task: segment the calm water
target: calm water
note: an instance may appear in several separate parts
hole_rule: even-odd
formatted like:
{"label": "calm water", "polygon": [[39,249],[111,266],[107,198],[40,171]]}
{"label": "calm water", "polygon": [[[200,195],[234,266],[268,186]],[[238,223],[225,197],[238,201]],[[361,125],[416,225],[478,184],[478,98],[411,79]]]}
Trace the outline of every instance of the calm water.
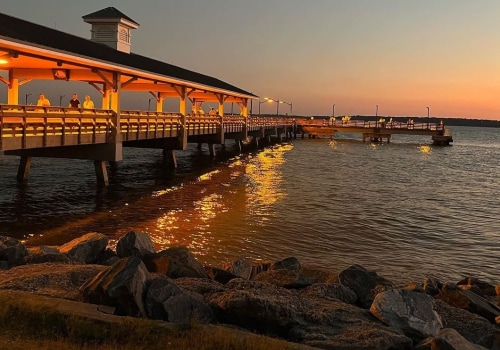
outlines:
{"label": "calm water", "polygon": [[[428,276],[455,281],[469,274],[494,283],[500,283],[500,198],[500,129],[452,127],[455,143],[450,147],[432,147],[427,137],[394,136],[391,144],[370,145],[344,138],[333,141],[325,139],[306,139],[240,156],[231,155],[231,149],[214,161],[210,160],[206,148],[201,156],[195,148],[177,154],[180,167],[174,171],[167,168],[158,150],[124,149],[124,161],[109,169],[111,185],[108,189],[96,190],[93,164],[88,161],[34,158],[28,186],[15,185],[18,157],[0,156],[0,234],[24,239],[28,245],[61,244],[90,231],[107,234],[113,242],[129,230],[150,232],[158,250],[178,244],[188,246],[203,263],[217,264],[241,257],[257,259],[279,259],[294,255],[305,265],[338,271],[352,264],[360,264],[396,281],[419,281]],[[359,139],[359,134],[349,137]]]}

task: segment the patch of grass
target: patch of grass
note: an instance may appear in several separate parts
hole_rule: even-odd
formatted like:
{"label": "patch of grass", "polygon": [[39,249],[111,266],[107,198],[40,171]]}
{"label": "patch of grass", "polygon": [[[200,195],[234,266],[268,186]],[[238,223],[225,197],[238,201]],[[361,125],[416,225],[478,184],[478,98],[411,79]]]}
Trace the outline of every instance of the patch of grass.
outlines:
{"label": "patch of grass", "polygon": [[66,314],[31,301],[27,302],[23,298],[15,299],[0,298],[0,349],[24,350],[29,349],[72,350],[103,349],[137,350],[174,349],[221,350],[264,350],[275,349],[279,350],[300,349],[299,345],[279,340],[222,327],[202,325],[196,322],[178,327],[167,326],[163,323],[142,319],[123,318],[122,322],[114,322],[98,321],[80,316]]}

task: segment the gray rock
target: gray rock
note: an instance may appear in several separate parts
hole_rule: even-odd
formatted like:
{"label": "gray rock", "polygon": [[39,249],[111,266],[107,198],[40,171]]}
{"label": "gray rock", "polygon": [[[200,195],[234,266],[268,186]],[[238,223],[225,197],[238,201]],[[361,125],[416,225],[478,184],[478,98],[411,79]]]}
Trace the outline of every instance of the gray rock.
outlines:
{"label": "gray rock", "polygon": [[149,254],[142,257],[147,269],[151,272],[162,274],[174,279],[183,277],[202,278],[209,278],[209,277],[202,264],[198,262],[193,254],[185,247],[173,247],[154,254]]}
{"label": "gray rock", "polygon": [[434,309],[440,316],[443,324],[443,328],[453,328],[470,342],[483,346],[489,349],[492,347],[495,340],[496,327],[486,319],[478,315],[462,309],[456,308],[437,298],[434,302]]}
{"label": "gray rock", "polygon": [[26,247],[18,240],[14,238],[5,236],[0,236],[0,260],[7,261],[9,266],[13,266],[15,265],[22,264],[22,258],[28,255],[28,251]]}
{"label": "gray rock", "polygon": [[403,289],[395,289],[378,294],[375,298],[371,307],[370,312],[381,321],[392,328],[400,330],[407,336],[418,342],[427,337],[436,335],[443,326],[440,316],[433,310],[433,298],[426,294],[410,291]]}
{"label": "gray rock", "polygon": [[371,306],[373,300],[378,293],[394,288],[394,286],[391,282],[372,271],[367,270],[361,266],[357,265],[353,265],[339,273],[339,282],[343,285],[349,288],[355,292],[358,298],[356,303],[360,306],[367,309]]}
{"label": "gray rock", "polygon": [[500,316],[500,308],[483,298],[469,290],[463,290],[454,284],[449,283],[444,285],[440,292],[436,297],[455,307],[460,308],[479,315],[487,319],[494,324],[496,317]]}
{"label": "gray rock", "polygon": [[131,257],[122,259],[112,266],[107,268],[85,284],[80,289],[80,301],[89,303],[106,305],[116,307],[114,314],[138,317],[145,317],[146,313],[144,309],[143,298],[148,280],[149,274],[146,268],[140,259],[136,257]]}
{"label": "gray rock", "polygon": [[210,279],[190,278],[179,278],[175,280],[175,284],[181,288],[185,290],[205,296],[205,295],[215,293],[224,292],[226,289],[225,285]]}
{"label": "gray rock", "polygon": [[301,265],[297,258],[293,257],[289,257],[282,260],[278,261],[275,262],[271,265],[270,270],[278,270],[283,269],[295,271],[300,271],[301,269]]}
{"label": "gray rock", "polygon": [[153,243],[148,234],[140,232],[130,231],[118,240],[117,244],[116,249],[117,256],[121,258],[126,257],[132,256],[141,257],[147,254],[153,254],[156,252]]}
{"label": "gray rock", "polygon": [[307,345],[327,349],[407,349],[411,347],[412,341],[407,337],[374,320],[367,310],[335,300],[328,300],[286,289],[270,284],[240,279],[234,279],[225,285],[226,291],[206,295],[205,299],[214,310],[219,321],[236,325],[253,331],[257,330],[266,334],[275,334],[288,340],[298,342]]}
{"label": "gray rock", "polygon": [[455,330],[451,328],[446,328],[441,330],[434,338],[432,342],[432,349],[435,350],[484,350],[487,349],[481,346],[473,344],[463,337]]}
{"label": "gray rock", "polygon": [[80,237],[75,239],[59,247],[59,251],[64,254],[67,254],[70,258],[80,262],[87,263],[93,263],[97,262],[99,258],[104,252],[107,246],[109,240],[108,237],[102,234],[94,232],[92,232]]}
{"label": "gray rock", "polygon": [[241,278],[248,279],[248,280],[252,279],[256,276],[261,273],[269,270],[271,266],[271,262],[266,261],[262,262],[252,262],[250,259],[242,258],[231,263],[225,264],[222,268],[227,271]]}
{"label": "gray rock", "polygon": [[215,322],[215,316],[209,306],[203,302],[203,297],[199,294],[187,292],[176,285],[170,279],[165,276],[158,276],[152,281],[147,290],[144,304],[147,315],[152,319],[156,319],[174,323],[188,324],[194,320],[203,323],[211,323]]}

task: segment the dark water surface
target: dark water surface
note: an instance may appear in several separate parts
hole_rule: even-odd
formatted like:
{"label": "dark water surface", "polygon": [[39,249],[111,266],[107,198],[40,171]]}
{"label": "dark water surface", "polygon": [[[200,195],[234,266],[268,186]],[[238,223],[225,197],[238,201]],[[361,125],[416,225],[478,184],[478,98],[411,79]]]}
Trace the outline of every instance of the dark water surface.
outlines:
{"label": "dark water surface", "polygon": [[[28,186],[15,185],[18,157],[0,156],[0,234],[21,238],[29,245],[49,244],[58,245],[90,231],[105,233],[114,242],[129,230],[149,232],[158,250],[174,245],[186,245],[204,263],[216,264],[242,257],[257,259],[279,259],[294,255],[305,265],[337,271],[352,264],[359,264],[395,281],[418,281],[430,275],[445,280],[457,280],[469,274],[494,283],[500,283],[500,133],[499,129],[452,127],[455,143],[450,147],[432,147],[427,137],[394,136],[391,144],[366,144],[341,137],[335,141],[324,139],[305,139],[239,156],[231,155],[231,150],[214,161],[209,159],[207,149],[201,157],[195,147],[177,153],[179,168],[174,171],[167,169],[159,150],[124,149],[124,161],[108,169],[111,185],[108,189],[96,189],[93,162],[34,158]],[[358,140],[360,135],[347,135]]]}

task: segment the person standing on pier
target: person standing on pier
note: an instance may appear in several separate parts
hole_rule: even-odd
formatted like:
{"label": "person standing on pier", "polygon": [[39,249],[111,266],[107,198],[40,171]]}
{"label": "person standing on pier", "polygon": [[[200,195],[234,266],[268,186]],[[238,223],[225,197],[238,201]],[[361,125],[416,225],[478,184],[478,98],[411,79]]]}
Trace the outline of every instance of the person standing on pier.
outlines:
{"label": "person standing on pier", "polygon": [[86,95],[83,104],[83,108],[86,109],[94,109],[94,102],[91,100],[89,95]]}
{"label": "person standing on pier", "polygon": [[77,97],[77,95],[75,92],[72,96],[72,98],[69,103],[69,107],[74,108],[79,108],[80,106],[80,102]]}
{"label": "person standing on pier", "polygon": [[43,93],[41,93],[37,102],[37,106],[42,106],[46,107],[50,106],[50,102],[49,99],[46,98]]}

